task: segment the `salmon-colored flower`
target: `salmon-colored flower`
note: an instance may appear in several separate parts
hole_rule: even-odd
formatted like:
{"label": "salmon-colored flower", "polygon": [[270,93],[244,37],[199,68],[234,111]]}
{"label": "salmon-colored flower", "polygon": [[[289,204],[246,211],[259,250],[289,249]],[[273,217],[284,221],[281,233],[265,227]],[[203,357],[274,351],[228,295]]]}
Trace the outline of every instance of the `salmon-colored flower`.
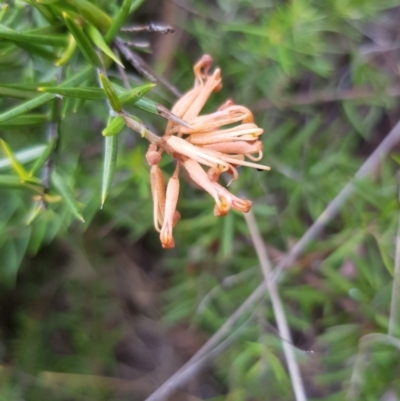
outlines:
{"label": "salmon-colored flower", "polygon": [[[151,168],[151,184],[154,207],[154,224],[160,235],[162,245],[166,248],[172,248],[175,244],[172,231],[180,216],[176,209],[179,192],[179,184],[178,173],[181,165],[185,168],[193,181],[211,195],[215,201],[214,216],[222,216],[228,213],[231,208],[243,212],[248,212],[251,206],[251,201],[241,199],[232,194],[218,182],[221,173],[226,172],[232,175],[234,180],[238,178],[237,166],[245,166],[269,171],[269,166],[260,165],[254,162],[262,159],[262,144],[259,138],[264,131],[256,125],[251,111],[244,106],[236,105],[230,100],[224,103],[216,112],[205,115],[199,115],[211,94],[218,91],[222,88],[221,72],[217,68],[209,75],[212,59],[209,55],[204,55],[194,67],[195,82],[193,88],[178,100],[171,111],[188,124],[190,129],[169,120],[164,136],[155,144],[151,144],[146,156]],[[158,166],[164,151],[173,157],[177,163],[176,169],[168,184],[166,193],[164,187],[164,181],[162,173]],[[203,166],[207,167],[209,171],[204,170]]]}

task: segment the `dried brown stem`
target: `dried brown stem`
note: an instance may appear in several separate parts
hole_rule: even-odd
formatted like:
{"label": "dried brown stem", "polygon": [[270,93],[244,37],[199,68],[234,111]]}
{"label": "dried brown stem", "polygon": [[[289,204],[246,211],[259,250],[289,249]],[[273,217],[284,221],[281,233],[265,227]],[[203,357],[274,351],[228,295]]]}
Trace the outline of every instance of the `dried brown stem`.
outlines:
{"label": "dried brown stem", "polygon": [[272,268],[265,245],[258,228],[256,220],[252,211],[248,211],[244,216],[254,245],[264,278],[264,283],[268,291],[271,301],[279,333],[282,340],[282,345],[290,376],[296,401],[307,401],[304,386],[294,352],[290,330],[286,318],[282,302],[279,293],[277,284],[275,280],[271,279],[271,274]]}
{"label": "dried brown stem", "polygon": [[116,38],[115,41],[115,45],[124,56],[132,65],[135,68],[144,76],[152,82],[156,83],[160,83],[165,86],[168,90],[176,96],[181,98],[181,94],[179,90],[162,77],[157,75],[151,68],[140,56],[135,53],[125,44],[123,40]]}

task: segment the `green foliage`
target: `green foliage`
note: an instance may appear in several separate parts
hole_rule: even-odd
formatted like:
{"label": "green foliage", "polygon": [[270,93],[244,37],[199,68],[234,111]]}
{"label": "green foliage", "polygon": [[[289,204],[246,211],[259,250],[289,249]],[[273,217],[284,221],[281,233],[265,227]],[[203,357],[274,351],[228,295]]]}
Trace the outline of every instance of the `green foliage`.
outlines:
{"label": "green foliage", "polygon": [[[20,1],[0,4],[0,285],[5,291],[17,285],[20,265],[26,275],[35,260],[43,261],[43,281],[21,289],[25,307],[18,311],[17,333],[6,351],[13,363],[0,380],[0,397],[40,400],[48,397],[49,387],[54,400],[83,399],[116,400],[111,391],[95,382],[82,386],[74,375],[114,376],[116,346],[122,334],[109,322],[118,304],[107,275],[107,256],[97,250],[94,265],[103,266],[100,280],[61,278],[60,291],[71,303],[43,316],[31,315],[28,305],[44,287],[57,261],[49,255],[48,244],[67,243],[71,256],[79,258],[88,227],[95,239],[112,248],[114,235],[130,244],[139,242],[154,258],[163,291],[163,322],[167,325],[192,324],[211,336],[263,280],[245,221],[238,212],[217,220],[212,214],[213,201],[189,182],[182,184],[178,208],[183,218],[176,227],[176,250],[162,252],[153,225],[149,175],[145,154],[148,143],[125,127],[120,111],[162,133],[166,122],[154,115],[173,118],[168,110],[175,99],[158,86],[134,75],[130,63],[115,50],[125,21],[139,19],[138,7],[151,1],[52,0]],[[191,66],[202,53],[210,53],[222,71],[224,89],[212,96],[205,110],[214,110],[229,97],[255,111],[256,122],[263,128],[264,161],[272,167],[271,173],[243,170],[229,190],[253,200],[253,211],[274,264],[293,246],[353,175],[399,117],[394,98],[398,72],[394,49],[381,41],[376,32],[385,32],[387,38],[396,37],[395,0],[279,1],[219,0],[215,2],[193,0],[180,24],[192,40],[172,45],[170,65],[165,66],[171,80],[183,93],[192,86]],[[400,157],[395,154],[368,178],[356,183],[354,194],[327,228],[287,273],[279,285],[307,393],[312,400],[344,400],[352,384],[356,358],[361,355],[360,340],[368,333],[388,331],[391,289],[395,267],[395,238],[398,222],[398,189],[394,178]],[[215,361],[213,373],[222,386],[217,390],[230,400],[290,400],[293,395],[270,302],[266,299],[232,329],[237,341]],[[397,348],[376,343],[367,352],[354,400],[377,400],[392,391],[399,395]],[[69,340],[66,356],[54,351],[47,341],[60,332]],[[160,165],[168,176],[173,170],[172,160],[164,155]],[[152,263],[145,261],[143,270],[152,277]],[[29,375],[28,385],[22,386],[19,372]],[[129,88],[117,67],[125,66]],[[87,269],[87,263],[76,263],[75,269]],[[65,384],[57,391],[58,379]]]}

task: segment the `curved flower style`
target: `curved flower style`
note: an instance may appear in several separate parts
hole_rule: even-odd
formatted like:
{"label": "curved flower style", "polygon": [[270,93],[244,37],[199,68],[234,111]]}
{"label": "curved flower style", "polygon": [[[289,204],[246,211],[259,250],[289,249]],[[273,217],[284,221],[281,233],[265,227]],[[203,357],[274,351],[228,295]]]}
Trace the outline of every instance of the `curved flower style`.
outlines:
{"label": "curved flower style", "polygon": [[[232,175],[235,181],[238,177],[237,166],[245,166],[269,171],[269,166],[260,165],[254,162],[262,159],[262,144],[259,137],[264,131],[255,124],[251,111],[244,106],[236,105],[230,100],[224,103],[216,112],[205,115],[199,115],[208,99],[213,92],[218,92],[222,87],[221,72],[217,67],[211,75],[209,72],[213,59],[208,55],[204,55],[194,67],[195,82],[193,88],[179,99],[171,111],[177,116],[189,124],[190,128],[184,127],[170,120],[164,135],[157,144],[151,144],[146,156],[151,168],[151,184],[154,207],[154,223],[156,230],[160,232],[160,240],[164,248],[173,248],[175,244],[173,237],[173,228],[181,216],[176,210],[179,191],[179,181],[178,176],[181,165],[185,168],[193,181],[211,195],[215,201],[214,216],[225,216],[231,208],[247,213],[251,207],[251,201],[241,199],[232,194],[218,182],[221,173],[226,172]],[[163,150],[172,156],[177,162],[176,170],[171,178],[165,191],[162,172],[158,166]],[[208,171],[204,170],[202,165],[208,167]],[[246,157],[252,161],[245,161]]]}

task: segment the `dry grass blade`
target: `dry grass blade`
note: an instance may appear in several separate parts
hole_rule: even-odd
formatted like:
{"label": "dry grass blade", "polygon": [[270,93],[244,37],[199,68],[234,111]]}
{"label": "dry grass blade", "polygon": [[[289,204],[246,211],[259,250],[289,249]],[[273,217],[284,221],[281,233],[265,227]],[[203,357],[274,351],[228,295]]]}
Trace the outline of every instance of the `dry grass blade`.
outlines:
{"label": "dry grass blade", "polygon": [[275,280],[271,279],[271,275],[272,267],[262,238],[259,231],[253,212],[251,211],[244,215],[261,267],[264,278],[264,282],[269,294],[278,328],[282,343],[284,353],[292,383],[296,401],[307,401],[304,386],[294,352],[294,348],[292,344],[292,340],[288,324],[286,318],[283,306],[279,293],[277,284]]}

